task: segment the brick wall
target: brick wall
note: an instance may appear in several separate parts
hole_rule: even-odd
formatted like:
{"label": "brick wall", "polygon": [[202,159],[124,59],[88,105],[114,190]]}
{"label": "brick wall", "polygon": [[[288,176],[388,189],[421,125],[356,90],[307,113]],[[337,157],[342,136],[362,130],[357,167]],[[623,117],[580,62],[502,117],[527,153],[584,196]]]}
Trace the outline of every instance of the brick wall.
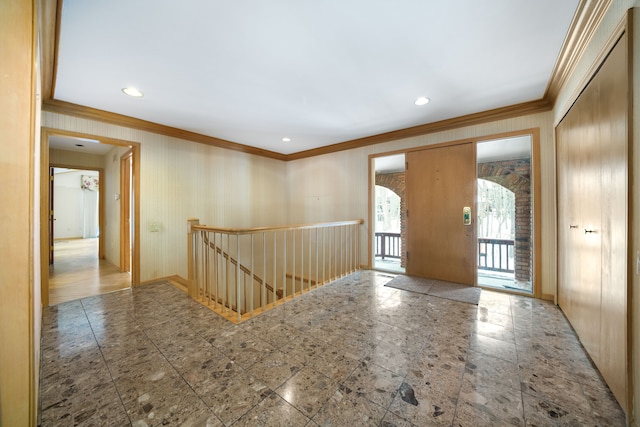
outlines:
{"label": "brick wall", "polygon": [[405,268],[406,254],[406,208],[405,185],[405,172],[396,172],[398,173],[376,174],[375,179],[375,184],[387,188],[397,194],[400,198],[400,223],[401,245],[401,266]]}
{"label": "brick wall", "polygon": [[477,176],[500,185],[515,193],[516,216],[515,221],[515,278],[519,281],[530,281],[532,276],[532,215],[531,192],[531,166],[530,159],[516,159],[518,160],[503,161],[478,164]]}

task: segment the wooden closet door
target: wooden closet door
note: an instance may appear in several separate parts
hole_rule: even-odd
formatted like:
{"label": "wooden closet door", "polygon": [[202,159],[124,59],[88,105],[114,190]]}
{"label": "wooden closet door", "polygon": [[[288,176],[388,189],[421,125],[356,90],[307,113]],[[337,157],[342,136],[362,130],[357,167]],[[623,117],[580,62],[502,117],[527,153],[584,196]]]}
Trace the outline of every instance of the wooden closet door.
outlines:
{"label": "wooden closet door", "polygon": [[628,131],[628,96],[627,39],[622,37],[599,72],[602,78],[598,80],[599,92],[597,108],[599,140],[601,141],[600,162],[601,201],[601,222],[600,227],[602,263],[601,277],[602,281],[601,310],[601,345],[599,358],[597,365],[622,407],[626,410],[627,386],[627,312],[628,308],[627,293],[629,252],[628,241],[629,174]]}
{"label": "wooden closet door", "polygon": [[628,78],[626,36],[619,42],[557,128],[558,228],[558,302],[577,333],[581,341],[623,408],[627,411],[627,318],[628,302],[627,297],[628,229],[629,183],[628,166]]}
{"label": "wooden closet door", "polygon": [[[475,286],[476,259],[475,244],[475,185],[476,173],[475,150],[473,143],[433,147],[407,153],[406,158],[407,163],[406,180],[408,214],[407,219],[407,245],[409,256],[407,262],[407,274]],[[471,225],[463,225],[463,207],[471,208]]]}

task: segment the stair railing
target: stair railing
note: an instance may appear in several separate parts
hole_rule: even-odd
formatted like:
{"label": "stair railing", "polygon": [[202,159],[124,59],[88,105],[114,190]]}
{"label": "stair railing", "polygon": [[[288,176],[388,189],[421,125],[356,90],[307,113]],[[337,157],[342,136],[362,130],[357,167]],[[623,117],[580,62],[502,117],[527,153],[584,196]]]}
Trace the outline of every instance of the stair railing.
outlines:
{"label": "stair railing", "polygon": [[234,322],[239,322],[329,282],[360,269],[360,227],[365,221],[360,220],[288,226],[239,229],[212,227],[199,224],[199,219],[188,219],[188,289],[189,295]]}

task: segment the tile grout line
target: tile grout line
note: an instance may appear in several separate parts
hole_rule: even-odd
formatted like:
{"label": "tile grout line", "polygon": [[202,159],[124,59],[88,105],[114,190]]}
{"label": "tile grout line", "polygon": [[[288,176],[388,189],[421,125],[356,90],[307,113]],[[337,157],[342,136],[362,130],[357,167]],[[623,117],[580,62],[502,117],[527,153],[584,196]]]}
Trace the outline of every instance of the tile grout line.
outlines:
{"label": "tile grout line", "polygon": [[84,298],[80,299],[80,303],[90,328],[92,332],[93,337],[95,341],[101,356],[104,364],[108,371],[110,376],[112,385],[116,392],[126,416],[129,421],[130,425],[133,425],[131,418],[124,403],[120,392],[117,387],[110,367],[106,360],[106,359],[102,350],[102,347],[98,341],[91,321],[88,316],[85,306],[84,301],[83,303]]}

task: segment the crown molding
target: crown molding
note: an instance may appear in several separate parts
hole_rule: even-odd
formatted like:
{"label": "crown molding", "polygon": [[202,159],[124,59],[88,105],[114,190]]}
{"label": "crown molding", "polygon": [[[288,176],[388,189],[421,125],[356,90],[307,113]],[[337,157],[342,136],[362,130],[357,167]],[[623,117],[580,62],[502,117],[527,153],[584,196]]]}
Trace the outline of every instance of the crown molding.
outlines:
{"label": "crown molding", "polygon": [[55,99],[55,80],[61,11],[63,0],[38,0],[41,31],[41,50],[43,85],[42,110],[122,126],[264,157],[285,161],[294,160],[356,148],[473,125],[547,111],[551,110],[561,87],[571,74],[612,0],[581,0],[557,61],[544,98],[538,100],[412,127],[356,139],[287,155],[155,123],[127,116]]}
{"label": "crown molding", "polygon": [[45,111],[82,118],[144,131],[176,138],[255,155],[281,160],[287,160],[284,154],[249,146],[218,138],[208,136],[127,116],[63,101],[52,99],[48,99],[43,102],[42,109]]}
{"label": "crown molding", "polygon": [[602,20],[614,0],[581,0],[575,14],[555,65],[544,96],[551,104],[555,104],[560,91],[574,71]]}
{"label": "crown molding", "polygon": [[286,155],[188,131],[109,112],[62,101],[50,99],[43,102],[43,110],[47,111],[131,128],[199,143],[285,161],[295,160],[352,149],[417,136],[500,120],[549,111],[553,108],[550,103],[543,99],[495,109],[431,123],[416,126],[352,140]]}
{"label": "crown molding", "polygon": [[38,34],[40,43],[40,59],[42,100],[52,99],[55,89],[55,77],[57,66],[57,57],[62,0],[38,0],[37,3]]}
{"label": "crown molding", "polygon": [[553,107],[546,99],[528,102],[467,115],[389,132],[313,149],[287,155],[287,160],[296,160],[346,150],[423,135],[500,120],[538,113],[550,111]]}

